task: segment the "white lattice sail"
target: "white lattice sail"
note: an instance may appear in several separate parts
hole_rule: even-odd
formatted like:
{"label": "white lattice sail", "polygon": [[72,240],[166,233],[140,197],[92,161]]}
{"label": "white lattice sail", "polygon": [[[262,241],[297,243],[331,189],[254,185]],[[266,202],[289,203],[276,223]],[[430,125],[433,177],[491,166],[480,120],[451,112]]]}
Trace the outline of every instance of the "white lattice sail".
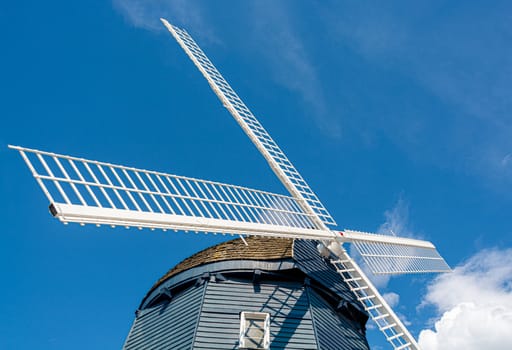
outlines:
{"label": "white lattice sail", "polygon": [[[430,273],[450,272],[451,270],[449,266],[439,253],[433,244],[427,241],[410,239],[399,237],[373,234],[355,231],[345,230],[344,235],[352,238],[351,242],[363,259],[373,273],[377,275],[384,274]],[[379,242],[377,236],[381,239]]]}
{"label": "white lattice sail", "polygon": [[[265,158],[274,172],[293,196],[298,199],[300,204],[305,211],[313,214],[326,225],[336,225],[335,221],[321,202],[281,149],[220,73],[192,38],[186,31],[171,24],[164,19],[160,19],[209,83],[212,89]],[[321,224],[316,226],[320,228]]]}
{"label": "white lattice sail", "polygon": [[275,235],[306,238],[332,238],[333,232],[317,230],[310,214],[305,213],[293,197],[227,184],[106,163],[15,146],[8,146],[19,151],[50,203],[52,214],[64,222],[71,222],[152,228],[188,230],[206,232],[242,234]]}

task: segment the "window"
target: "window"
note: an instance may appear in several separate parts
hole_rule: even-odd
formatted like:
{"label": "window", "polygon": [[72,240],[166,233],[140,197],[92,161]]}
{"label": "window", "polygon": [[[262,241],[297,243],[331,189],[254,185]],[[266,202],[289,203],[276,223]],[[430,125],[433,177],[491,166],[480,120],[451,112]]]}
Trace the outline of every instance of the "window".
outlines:
{"label": "window", "polygon": [[269,349],[270,341],[270,317],[268,313],[254,312],[241,312],[240,317],[240,330],[239,349]]}

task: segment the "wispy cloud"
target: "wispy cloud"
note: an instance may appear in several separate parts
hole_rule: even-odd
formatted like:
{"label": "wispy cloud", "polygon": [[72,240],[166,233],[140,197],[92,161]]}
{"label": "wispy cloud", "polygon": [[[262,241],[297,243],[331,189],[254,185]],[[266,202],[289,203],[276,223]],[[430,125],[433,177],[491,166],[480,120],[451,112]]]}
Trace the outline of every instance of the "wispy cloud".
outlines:
{"label": "wispy cloud", "polygon": [[426,329],[420,332],[419,345],[426,350],[463,349],[471,350],[484,349],[494,350],[504,348],[505,344],[512,344],[512,278],[512,249],[501,250],[495,249],[483,251],[470,258],[467,262],[455,268],[453,273],[439,276],[429,286],[420,308],[430,305],[434,306],[438,313],[438,318],[435,322],[434,329]]}
{"label": "wispy cloud", "polygon": [[341,137],[341,120],[330,116],[329,109],[316,67],[311,58],[299,33],[298,26],[295,22],[293,6],[287,6],[282,2],[275,2],[259,1],[253,3],[252,24],[255,28],[254,32],[255,38],[261,45],[260,52],[271,63],[272,75],[276,82],[299,95],[312,118],[320,129],[329,136],[336,138]]}
{"label": "wispy cloud", "polygon": [[[446,118],[435,115],[422,115],[422,110],[417,110],[415,115],[401,115],[399,108],[396,116],[388,117],[384,124],[378,126],[393,135],[400,134],[393,139],[417,159],[421,158],[466,170],[490,180],[502,179],[506,181],[512,179],[512,169],[502,167],[503,160],[512,148],[512,125],[510,121],[512,81],[511,47],[509,43],[512,32],[511,3],[499,2],[483,7],[478,2],[466,2],[447,7],[445,2],[432,1],[428,2],[401,3],[400,8],[384,3],[356,3],[343,5],[341,10],[338,4],[324,7],[322,14],[326,19],[327,33],[333,33],[332,39],[349,46],[374,66],[406,76],[428,95],[434,96],[445,111],[450,111]],[[392,118],[398,118],[402,127],[397,129]],[[432,133],[437,135],[434,143],[431,138]]]}
{"label": "wispy cloud", "polygon": [[385,293],[382,295],[383,297],[391,308],[398,306],[400,298],[399,294],[392,292],[387,292],[389,293]]}
{"label": "wispy cloud", "polygon": [[502,166],[505,167],[509,166],[512,162],[512,153],[509,153],[502,158],[501,163]]}
{"label": "wispy cloud", "polygon": [[385,300],[391,308],[395,310],[395,313],[396,313],[399,318],[404,324],[405,325],[410,327],[411,323],[407,318],[406,316],[397,311],[396,310],[398,307],[400,300],[400,295],[396,293],[392,292],[387,292],[389,293],[385,293],[382,295]]}
{"label": "wispy cloud", "polygon": [[[419,106],[407,107],[396,99],[396,112],[373,118],[370,123],[361,123],[365,128],[360,134],[369,135],[371,127],[383,131],[416,160],[430,162],[478,175],[490,182],[512,182],[512,167],[507,157],[512,149],[512,125],[510,121],[512,81],[511,47],[508,42],[512,32],[509,3],[503,2],[483,7],[475,3],[454,4],[448,9],[443,1],[405,3],[395,6],[384,3],[343,3],[324,1],[321,6],[308,5],[309,15],[322,18],[325,41],[341,47],[347,47],[360,55],[369,68],[395,73],[424,91],[424,98],[435,99],[445,115],[428,114]],[[331,91],[326,91],[317,61],[321,58],[304,35],[305,22],[298,6],[288,1],[276,2],[263,0],[242,5],[234,5],[238,22],[255,29],[242,39],[251,43],[270,66],[270,78],[299,97],[305,110],[316,124],[327,136],[340,137],[343,125]],[[192,0],[113,0],[114,6],[132,25],[150,30],[164,30],[157,19],[163,16],[178,25],[184,26],[203,41],[218,42],[215,31],[213,6],[207,2]],[[349,104],[352,98],[348,91],[343,102]]]}
{"label": "wispy cloud", "polygon": [[413,235],[409,227],[409,203],[400,195],[394,207],[384,212],[385,221],[378,229],[377,233],[382,234],[397,236],[408,237],[412,237]]}
{"label": "wispy cloud", "polygon": [[[410,230],[409,226],[409,203],[400,195],[394,206],[384,212],[385,221],[380,225],[377,231],[378,234],[382,234],[405,237],[412,237],[414,236]],[[386,288],[391,278],[391,275],[374,275],[366,265],[356,249],[351,249],[351,254],[362,267],[363,271],[367,274],[372,283],[379,288]],[[396,301],[399,302],[397,298],[392,296],[396,293],[389,292],[390,302]]]}
{"label": "wispy cloud", "polygon": [[113,5],[126,19],[130,23],[134,26],[150,30],[164,30],[158,19],[163,16],[158,14],[163,2],[157,1],[133,0],[113,0]]}
{"label": "wispy cloud", "polygon": [[[251,3],[251,10],[246,16],[245,24],[253,28],[250,38],[245,38],[249,41],[258,43],[258,51],[270,64],[271,76],[277,83],[301,97],[301,101],[314,122],[325,134],[334,138],[340,137],[341,129],[339,118],[331,118],[320,80],[314,64],[311,60],[305,47],[298,33],[298,26],[294,24],[293,6],[278,2],[259,1]],[[185,27],[194,33],[214,43],[220,42],[214,32],[214,26],[210,24],[207,6],[204,2],[189,0],[177,0],[173,1],[157,0],[113,0],[114,7],[134,26],[153,31],[160,31],[164,29],[158,19],[162,17],[169,19],[173,23]]]}
{"label": "wispy cloud", "polygon": [[205,16],[201,2],[192,0],[175,0],[171,1],[165,0],[112,0],[114,6],[126,19],[133,26],[152,31],[163,31],[165,30],[159,19],[163,17],[169,20],[170,22],[179,26],[184,26],[208,40],[212,42],[217,42],[218,40],[215,35],[212,27]]}

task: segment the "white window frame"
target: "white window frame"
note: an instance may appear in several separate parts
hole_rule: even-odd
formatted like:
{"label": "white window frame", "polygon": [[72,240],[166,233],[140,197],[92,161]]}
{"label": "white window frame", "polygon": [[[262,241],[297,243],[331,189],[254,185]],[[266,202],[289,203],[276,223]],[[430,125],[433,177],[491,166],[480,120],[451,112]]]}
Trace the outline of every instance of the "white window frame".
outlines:
{"label": "white window frame", "polygon": [[[240,349],[260,349],[265,350],[270,348],[270,314],[261,312],[240,312],[240,323],[239,346]],[[264,326],[263,347],[256,347],[247,340],[250,339],[246,336],[247,330],[247,320],[258,320],[264,322]]]}

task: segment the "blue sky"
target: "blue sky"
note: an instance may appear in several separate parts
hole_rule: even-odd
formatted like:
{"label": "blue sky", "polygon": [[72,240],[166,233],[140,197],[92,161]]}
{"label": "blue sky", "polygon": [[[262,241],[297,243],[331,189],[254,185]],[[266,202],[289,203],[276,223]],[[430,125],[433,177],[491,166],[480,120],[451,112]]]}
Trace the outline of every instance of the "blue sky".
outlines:
{"label": "blue sky", "polygon": [[[226,237],[62,225],[48,215],[46,200],[17,154],[5,146],[14,144],[93,159],[247,186],[282,193],[284,189],[177,44],[158,21],[159,16],[187,29],[277,141],[338,222],[340,227],[376,232],[388,229],[433,241],[456,272],[446,276],[409,276],[376,281],[406,320],[415,336],[423,332],[422,344],[431,349],[469,347],[460,336],[472,326],[460,320],[491,320],[480,331],[490,332],[497,344],[472,342],[475,348],[497,349],[508,340],[512,314],[512,223],[510,211],[512,200],[512,47],[512,8],[508,2],[450,1],[391,2],[221,1],[161,1],[117,0],[86,2],[6,2],[0,6],[0,101],[0,192],[3,227],[0,236],[0,260],[2,315],[0,322],[0,349],[109,349],[121,347],[140,300],[153,282],[183,258]],[[380,334],[370,330],[369,337],[375,348],[387,348]]]}

